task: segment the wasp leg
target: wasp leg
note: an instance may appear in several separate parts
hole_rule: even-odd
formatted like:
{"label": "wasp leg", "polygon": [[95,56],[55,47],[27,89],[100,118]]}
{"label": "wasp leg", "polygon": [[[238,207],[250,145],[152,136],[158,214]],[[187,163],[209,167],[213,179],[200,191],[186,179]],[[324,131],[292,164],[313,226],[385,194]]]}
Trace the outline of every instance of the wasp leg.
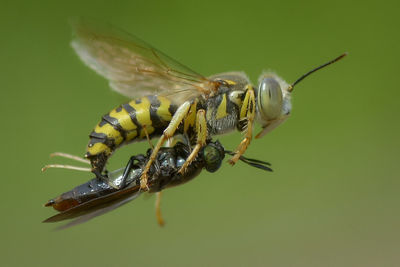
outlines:
{"label": "wasp leg", "polygon": [[161,136],[152,152],[148,161],[143,171],[140,182],[141,184],[141,189],[146,190],[147,192],[148,188],[147,184],[148,178],[148,172],[152,164],[156,158],[159,151],[162,146],[168,139],[172,137],[182,121],[183,121],[187,114],[191,105],[192,104],[188,101],[181,105],[175,113],[170,122],[168,126],[164,131],[162,136]]}
{"label": "wasp leg", "polygon": [[90,164],[90,161],[86,159],[81,158],[81,157],[66,153],[60,152],[55,152],[51,154],[50,153],[50,157],[56,157],[56,156],[70,159],[78,161],[83,163]]}
{"label": "wasp leg", "polygon": [[252,134],[255,115],[255,101],[254,90],[252,87],[247,90],[243,103],[240,113],[240,120],[246,120],[246,126],[244,131],[245,137],[236,149],[235,154],[229,161],[230,164],[233,165],[237,162],[244,153],[249,145],[252,139]]}
{"label": "wasp leg", "polygon": [[155,205],[156,213],[156,217],[158,225],[161,227],[165,225],[165,222],[163,218],[162,219],[161,206],[161,191],[156,193],[156,200]]}
{"label": "wasp leg", "polygon": [[201,109],[197,112],[196,128],[197,136],[197,140],[196,145],[189,156],[188,157],[185,162],[182,166],[179,171],[179,173],[184,174],[186,170],[188,165],[195,159],[199,152],[202,147],[205,146],[207,138],[207,125],[205,115],[205,110]]}
{"label": "wasp leg", "polygon": [[149,136],[148,132],[146,128],[146,125],[144,125],[143,128],[143,130],[146,136],[148,142],[151,148],[154,149],[154,147]]}
{"label": "wasp leg", "polygon": [[69,165],[53,164],[48,164],[50,165],[46,165],[41,169],[42,171],[43,172],[50,168],[56,168],[69,169],[73,170],[84,171],[90,172],[93,170],[90,168],[81,167]]}

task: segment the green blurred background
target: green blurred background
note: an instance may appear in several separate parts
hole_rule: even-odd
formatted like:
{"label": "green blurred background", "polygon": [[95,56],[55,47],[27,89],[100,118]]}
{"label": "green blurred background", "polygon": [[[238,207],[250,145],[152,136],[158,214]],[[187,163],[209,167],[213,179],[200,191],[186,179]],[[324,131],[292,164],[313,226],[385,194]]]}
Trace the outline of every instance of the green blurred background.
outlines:
{"label": "green blurred background", "polygon": [[[399,266],[400,255],[399,212],[399,128],[399,4],[395,1],[247,1],[238,4],[231,1],[113,1],[3,1],[0,8],[1,49],[0,54],[2,130],[1,172],[4,180],[0,188],[2,212],[0,246],[1,266],[333,266]],[[39,168],[50,162],[71,162],[49,158],[48,154],[57,150],[83,156],[90,131],[104,113],[126,100],[109,89],[106,81],[84,66],[70,48],[71,32],[68,19],[75,16],[93,17],[113,24],[139,36],[176,59],[205,75],[232,70],[245,70],[255,83],[262,70],[273,69],[290,83],[312,68],[346,51],[350,56],[303,81],[293,93],[293,116],[283,125],[262,139],[253,142],[245,155],[269,161],[273,164],[274,173],[266,173],[240,163],[233,168],[225,164],[216,174],[203,173],[195,180],[183,186],[165,191],[162,206],[167,225],[163,229],[157,226],[154,214],[154,197],[143,197],[113,212],[67,231],[53,231],[56,225],[42,224],[41,220],[56,213],[42,205],[49,199],[91,178],[90,174],[64,170],[50,170],[42,174]],[[112,157],[110,169],[124,165],[130,154],[144,152],[148,145],[141,143],[124,147]],[[241,138],[238,132],[219,138],[227,148],[234,148]]]}

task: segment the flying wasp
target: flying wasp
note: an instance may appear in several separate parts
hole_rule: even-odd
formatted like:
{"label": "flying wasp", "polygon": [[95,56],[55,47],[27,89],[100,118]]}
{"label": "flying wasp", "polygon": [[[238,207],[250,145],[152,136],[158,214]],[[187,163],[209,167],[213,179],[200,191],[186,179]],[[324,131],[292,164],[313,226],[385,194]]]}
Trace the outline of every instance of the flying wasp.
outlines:
{"label": "flying wasp", "polygon": [[103,172],[108,159],[116,149],[125,144],[160,137],[142,173],[141,186],[143,190],[148,190],[148,172],[160,149],[166,141],[178,134],[188,137],[193,149],[180,170],[183,173],[209,139],[213,136],[237,130],[244,133],[244,137],[236,149],[235,154],[229,161],[232,165],[244,154],[252,139],[255,120],[262,126],[262,131],[255,136],[260,138],[286,120],[291,112],[291,94],[296,84],[310,74],[344,57],[344,54],[303,75],[292,84],[287,83],[274,73],[266,73],[260,76],[258,90],[250,82],[247,76],[242,72],[229,72],[206,77],[197,73],[174,60],[138,38],[109,25],[102,25],[81,19],[72,23],[75,35],[72,46],[83,62],[109,81],[111,88],[133,100],[119,106],[103,116],[100,122],[91,133],[85,157],[90,160],[93,172],[98,177],[106,177]]}
{"label": "flying wasp", "polygon": [[[139,154],[130,158],[126,167],[109,173],[106,180],[97,178],[97,177],[66,192],[55,198],[48,201],[44,206],[51,207],[60,212],[44,221],[45,222],[57,222],[70,219],[74,220],[59,228],[66,228],[84,222],[114,209],[136,198],[143,192],[140,188],[140,177],[145,166],[148,161],[151,154],[151,149],[149,149],[146,155]],[[179,142],[172,147],[162,147],[159,151],[156,158],[149,169],[148,192],[157,194],[156,207],[157,221],[161,227],[164,223],[161,214],[160,205],[161,191],[165,189],[185,183],[196,177],[204,168],[209,172],[214,172],[218,170],[226,154],[232,155],[232,151],[228,151],[217,141],[213,142],[208,142],[200,151],[197,157],[189,164],[185,173],[181,174],[179,170],[190,154],[190,145]],[[239,159],[250,165],[267,171],[271,171],[269,163],[262,161],[242,157]]]}

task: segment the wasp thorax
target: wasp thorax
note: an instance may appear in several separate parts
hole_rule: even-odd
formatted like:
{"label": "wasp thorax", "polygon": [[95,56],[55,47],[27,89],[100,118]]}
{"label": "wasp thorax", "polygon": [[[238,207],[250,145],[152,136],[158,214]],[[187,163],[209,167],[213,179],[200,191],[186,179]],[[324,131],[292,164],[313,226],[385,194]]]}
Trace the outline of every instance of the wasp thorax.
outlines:
{"label": "wasp thorax", "polygon": [[280,85],[277,80],[271,77],[263,79],[260,83],[258,91],[258,97],[257,101],[258,109],[261,120],[267,122],[279,118],[281,114],[282,110],[283,100],[283,96],[282,91]]}

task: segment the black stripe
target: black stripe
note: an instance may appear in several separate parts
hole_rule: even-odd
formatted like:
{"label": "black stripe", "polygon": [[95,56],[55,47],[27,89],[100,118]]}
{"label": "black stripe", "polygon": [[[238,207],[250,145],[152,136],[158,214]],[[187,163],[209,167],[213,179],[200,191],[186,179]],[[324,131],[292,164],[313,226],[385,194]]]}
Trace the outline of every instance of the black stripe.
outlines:
{"label": "black stripe", "polygon": [[89,136],[90,138],[103,139],[107,139],[107,135],[103,133],[98,133],[94,131],[93,130]]}
{"label": "black stripe", "polygon": [[254,102],[255,101],[251,100],[250,99],[249,104],[250,105],[249,110],[250,114],[253,113],[254,103]]}
{"label": "black stripe", "polygon": [[90,147],[97,143],[101,143],[106,145],[108,147],[113,151],[115,148],[116,147],[115,140],[113,139],[108,138],[105,134],[101,134],[93,132],[90,134],[90,138],[88,146]]}
{"label": "black stripe", "polygon": [[127,132],[126,131],[120,124],[118,120],[118,119],[115,118],[110,116],[111,115],[107,114],[103,116],[102,119],[108,123],[116,130],[120,133],[124,140],[126,139]]}
{"label": "black stripe", "polygon": [[101,127],[107,124],[107,121],[103,120],[103,117],[102,119],[98,125],[100,127]]}
{"label": "black stripe", "polygon": [[103,143],[104,141],[104,139],[92,138],[89,139],[88,147],[92,147],[94,144],[99,143]]}
{"label": "black stripe", "polygon": [[172,116],[173,116],[178,108],[176,105],[172,104],[171,103],[168,109],[168,110]]}
{"label": "black stripe", "polygon": [[157,97],[155,96],[149,96],[147,97],[150,102],[150,119],[152,122],[152,124],[153,128],[157,129],[164,126],[165,125],[159,116],[158,117],[157,111],[161,104],[161,103]]}
{"label": "black stripe", "polygon": [[136,138],[140,136],[141,129],[144,127],[138,122],[138,121],[136,117],[136,110],[128,103],[124,104],[122,106],[128,113],[130,117],[132,122],[137,128],[136,130],[137,132],[138,133]]}
{"label": "black stripe", "polygon": [[243,104],[243,102],[248,91],[248,88],[241,96],[241,101]]}

